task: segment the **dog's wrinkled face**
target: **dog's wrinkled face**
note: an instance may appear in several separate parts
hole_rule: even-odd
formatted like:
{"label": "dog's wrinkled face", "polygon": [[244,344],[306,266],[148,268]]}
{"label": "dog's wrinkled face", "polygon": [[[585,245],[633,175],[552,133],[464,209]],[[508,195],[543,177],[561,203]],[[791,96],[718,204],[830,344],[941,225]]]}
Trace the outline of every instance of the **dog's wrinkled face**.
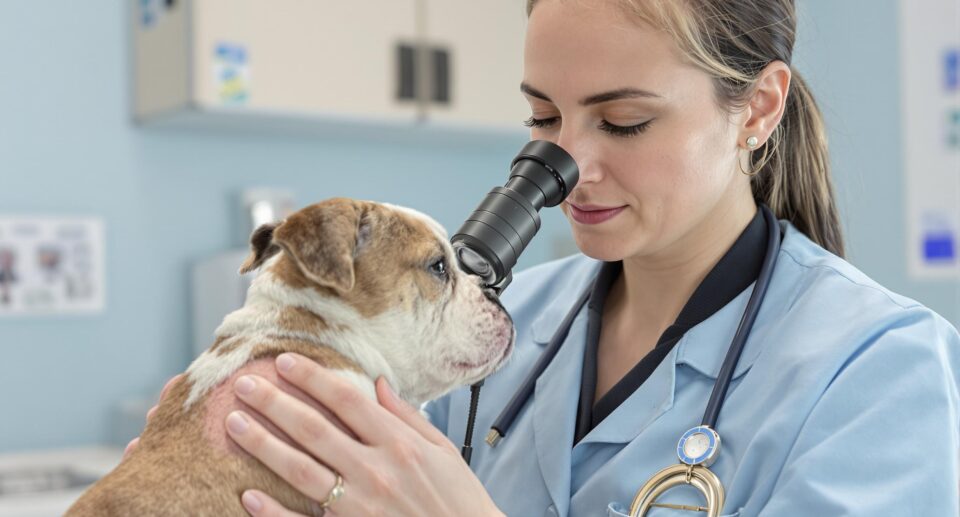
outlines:
{"label": "dog's wrinkled face", "polygon": [[391,205],[337,198],[306,207],[276,226],[260,227],[252,239],[254,252],[241,271],[256,268],[277,253],[267,269],[276,279],[311,296],[339,301],[332,315],[330,303],[323,306],[327,314],[317,312],[336,328],[339,323],[348,322],[341,338],[363,344],[355,354],[371,353],[360,348],[370,346],[386,359],[401,386],[393,386],[407,401],[418,402],[435,398],[457,386],[472,383],[489,375],[502,365],[513,349],[514,331],[511,320],[494,295],[482,288],[478,278],[461,270],[443,228],[432,219],[416,211]]}

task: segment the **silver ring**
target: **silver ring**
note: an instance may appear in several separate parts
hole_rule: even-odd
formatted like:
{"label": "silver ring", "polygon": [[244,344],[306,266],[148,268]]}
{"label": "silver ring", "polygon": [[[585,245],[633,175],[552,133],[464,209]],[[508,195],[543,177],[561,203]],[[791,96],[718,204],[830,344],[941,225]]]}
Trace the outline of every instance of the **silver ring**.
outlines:
{"label": "silver ring", "polygon": [[320,503],[320,507],[324,510],[341,498],[344,493],[343,482],[341,475],[336,473],[336,481],[334,486],[324,500]]}

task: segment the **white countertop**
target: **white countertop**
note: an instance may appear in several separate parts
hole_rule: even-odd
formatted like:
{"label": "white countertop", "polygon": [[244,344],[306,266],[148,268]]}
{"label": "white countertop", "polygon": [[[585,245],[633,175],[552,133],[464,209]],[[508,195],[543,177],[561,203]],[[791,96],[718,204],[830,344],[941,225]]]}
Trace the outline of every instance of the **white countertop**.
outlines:
{"label": "white countertop", "polygon": [[73,473],[82,477],[99,478],[113,469],[119,462],[122,456],[122,449],[110,447],[86,447],[80,448],[36,451],[0,454],[0,517],[60,517],[87,487],[57,488],[45,491],[33,491],[30,486],[53,484],[69,479],[64,473]]}

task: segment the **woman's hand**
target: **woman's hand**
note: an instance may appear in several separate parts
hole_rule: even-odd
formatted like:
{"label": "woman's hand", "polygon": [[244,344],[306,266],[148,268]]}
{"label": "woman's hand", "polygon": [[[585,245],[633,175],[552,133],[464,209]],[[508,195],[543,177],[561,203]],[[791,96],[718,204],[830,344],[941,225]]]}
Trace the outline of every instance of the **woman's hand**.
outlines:
{"label": "woman's hand", "polygon": [[[168,381],[162,389],[159,398],[158,404],[153,406],[146,414],[146,421],[149,422],[150,418],[154,415],[157,410],[160,400],[161,402],[174,383],[185,374],[182,373],[175,376]],[[134,448],[138,445],[140,438],[138,437],[130,441],[124,450],[121,461],[127,458]]]}
{"label": "woman's hand", "polygon": [[[276,363],[279,375],[315,399],[343,422],[360,440],[352,438],[307,404],[284,392],[262,377],[253,375],[242,377],[234,384],[237,395],[291,437],[307,454],[283,442],[242,411],[234,411],[226,418],[228,434],[243,448],[308,497],[323,502],[334,486],[337,472],[342,476],[343,495],[328,507],[327,515],[350,516],[380,515],[427,516],[473,515],[480,516],[501,515],[480,482],[462,459],[459,450],[414,408],[394,395],[384,378],[376,381],[378,404],[343,377],[302,356],[288,353],[278,356]],[[247,490],[241,498],[244,505],[253,516],[295,516],[268,495],[256,490]]]}

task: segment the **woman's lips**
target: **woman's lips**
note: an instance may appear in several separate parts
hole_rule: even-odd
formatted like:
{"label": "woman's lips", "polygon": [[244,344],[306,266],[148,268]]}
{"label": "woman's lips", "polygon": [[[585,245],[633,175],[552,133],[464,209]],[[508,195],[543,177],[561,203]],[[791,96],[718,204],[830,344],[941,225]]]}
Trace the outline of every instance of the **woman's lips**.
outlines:
{"label": "woman's lips", "polygon": [[570,213],[574,220],[582,224],[598,224],[608,220],[614,217],[624,210],[626,206],[615,207],[611,208],[592,205],[575,205],[568,202],[570,209]]}

